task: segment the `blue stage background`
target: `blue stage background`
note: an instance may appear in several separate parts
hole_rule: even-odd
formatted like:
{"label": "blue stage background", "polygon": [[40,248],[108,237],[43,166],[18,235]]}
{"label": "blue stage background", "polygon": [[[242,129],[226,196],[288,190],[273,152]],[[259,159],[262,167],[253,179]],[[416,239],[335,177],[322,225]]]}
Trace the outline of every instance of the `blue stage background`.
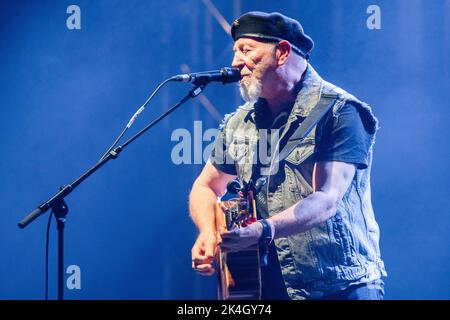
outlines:
{"label": "blue stage background", "polygon": [[[278,11],[299,19],[316,44],[309,61],[325,79],[346,89],[371,105],[380,122],[372,175],[373,203],[381,230],[381,251],[387,268],[386,299],[450,299],[449,133],[449,104],[450,2],[445,0],[399,0],[351,1],[337,0],[255,1],[184,0],[160,1],[117,0],[33,1],[1,1],[0,8],[0,124],[1,128],[0,149],[0,299],[44,299],[45,235],[48,213],[21,231],[16,223],[65,183],[71,182],[98,160],[133,114],[159,82],[174,74],[220,68],[230,64],[232,57],[232,40],[220,23],[221,16],[230,24],[239,13],[253,10]],[[70,210],[66,225],[65,266],[76,265],[81,268],[81,289],[65,290],[66,299],[215,299],[215,278],[202,278],[191,271],[190,250],[197,233],[188,215],[187,200],[191,184],[201,169],[201,164],[174,165],[170,154],[177,141],[170,141],[174,129],[186,128],[198,142],[201,136],[194,135],[194,121],[202,121],[202,129],[217,128],[221,116],[234,110],[240,102],[236,85],[211,84],[200,99],[188,103],[128,148],[119,158],[107,164],[66,199]],[[169,84],[152,102],[135,123],[130,133],[135,132],[182,97],[191,86],[187,84]],[[53,220],[50,241],[50,298],[56,299],[56,228]],[[366,24],[368,5],[378,5],[381,10],[381,30],[369,30]],[[68,5],[77,5],[81,10],[81,30],[69,30],[66,25]]]}

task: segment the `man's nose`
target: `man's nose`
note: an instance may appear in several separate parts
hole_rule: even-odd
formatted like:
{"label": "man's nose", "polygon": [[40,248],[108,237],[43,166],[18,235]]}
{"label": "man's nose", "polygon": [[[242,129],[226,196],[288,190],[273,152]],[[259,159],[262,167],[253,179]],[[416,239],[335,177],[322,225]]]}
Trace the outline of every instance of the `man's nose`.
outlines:
{"label": "man's nose", "polygon": [[240,53],[235,53],[235,54],[232,61],[231,65],[233,68],[237,68],[242,69],[244,65],[245,65],[243,60],[241,58],[239,54]]}

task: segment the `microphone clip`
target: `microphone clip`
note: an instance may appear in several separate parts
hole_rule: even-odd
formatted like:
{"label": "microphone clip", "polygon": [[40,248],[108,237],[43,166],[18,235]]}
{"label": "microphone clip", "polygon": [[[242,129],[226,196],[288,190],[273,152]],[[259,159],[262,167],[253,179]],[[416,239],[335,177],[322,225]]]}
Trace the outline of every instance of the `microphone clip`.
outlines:
{"label": "microphone clip", "polygon": [[177,75],[170,78],[171,81],[186,82],[190,82],[197,86],[204,86],[211,82],[220,82],[223,84],[238,82],[241,78],[240,70],[236,68],[225,67],[219,70],[208,71],[195,73]]}

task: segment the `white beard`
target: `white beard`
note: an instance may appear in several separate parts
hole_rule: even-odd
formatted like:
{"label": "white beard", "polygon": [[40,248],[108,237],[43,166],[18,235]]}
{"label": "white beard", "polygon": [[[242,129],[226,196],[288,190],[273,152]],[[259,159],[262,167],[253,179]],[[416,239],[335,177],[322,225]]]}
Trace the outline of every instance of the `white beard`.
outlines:
{"label": "white beard", "polygon": [[260,96],[262,88],[262,84],[260,80],[256,79],[252,76],[251,75],[247,83],[241,81],[239,86],[240,90],[240,93],[243,99],[248,102],[256,102]]}

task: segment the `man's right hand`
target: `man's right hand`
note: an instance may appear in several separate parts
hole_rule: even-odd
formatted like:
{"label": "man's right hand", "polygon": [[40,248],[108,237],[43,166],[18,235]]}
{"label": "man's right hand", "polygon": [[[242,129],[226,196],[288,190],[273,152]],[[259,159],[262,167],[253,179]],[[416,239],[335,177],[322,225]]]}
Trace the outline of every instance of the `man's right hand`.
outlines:
{"label": "man's right hand", "polygon": [[192,257],[192,268],[200,274],[206,276],[210,276],[214,274],[215,270],[212,265],[214,261],[217,248],[217,240],[214,232],[201,232],[198,236],[196,241],[193,246],[191,251]]}

